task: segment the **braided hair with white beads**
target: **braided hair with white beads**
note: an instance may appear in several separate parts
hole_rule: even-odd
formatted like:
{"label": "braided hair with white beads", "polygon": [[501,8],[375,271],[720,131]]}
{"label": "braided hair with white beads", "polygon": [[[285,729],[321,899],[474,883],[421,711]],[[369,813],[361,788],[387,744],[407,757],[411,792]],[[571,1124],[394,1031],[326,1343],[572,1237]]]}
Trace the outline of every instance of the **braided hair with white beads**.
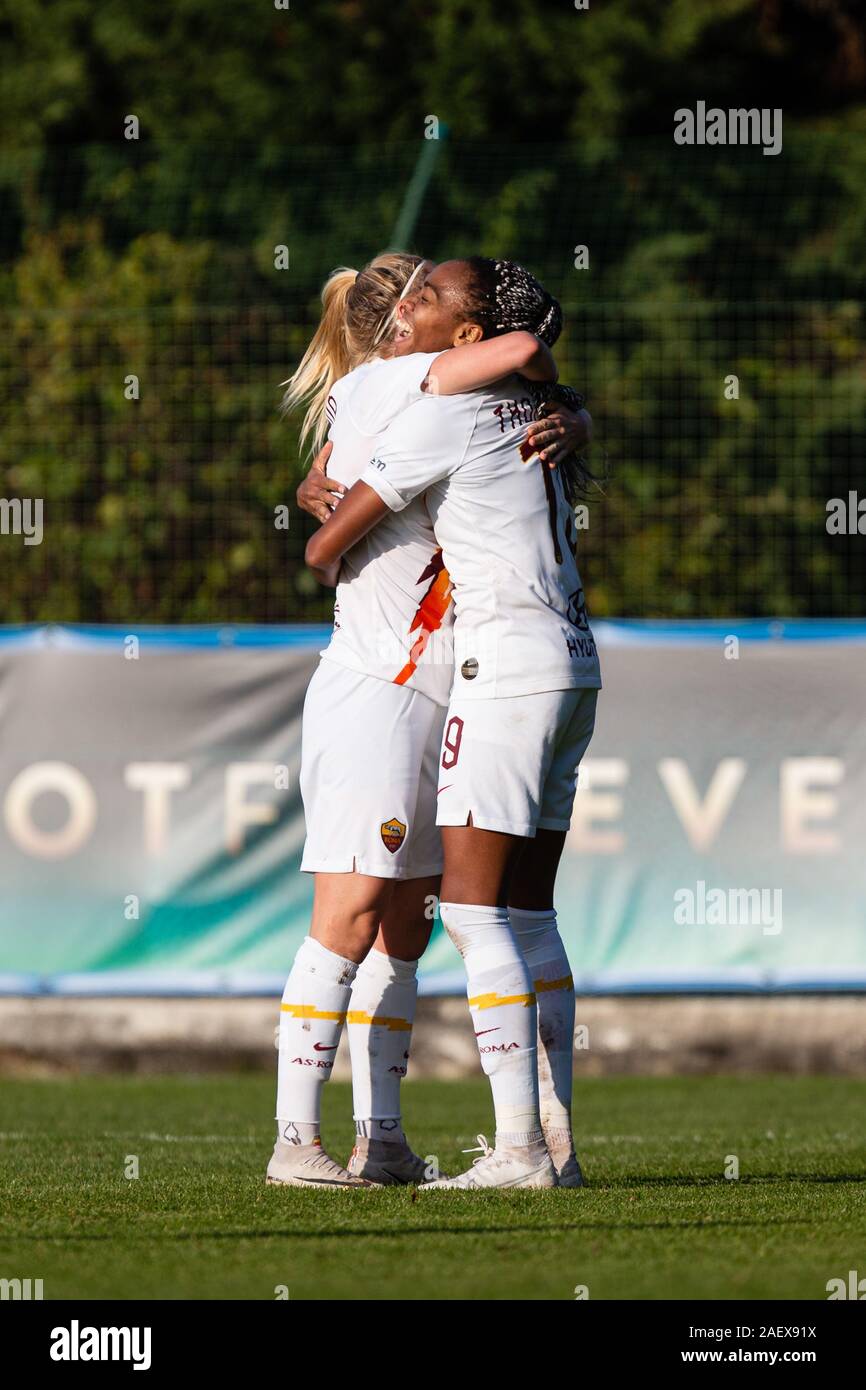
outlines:
{"label": "braided hair with white beads", "polygon": [[[485,338],[520,330],[531,332],[549,346],[553,346],[562,331],[563,317],[560,304],[529,271],[514,261],[475,256],[464,259],[468,272],[462,307],[463,313],[482,327]],[[534,400],[536,419],[543,419],[557,403],[576,413],[584,407],[586,397],[568,386],[533,382],[526,385]],[[559,466],[567,498],[572,505],[605,479],[593,473],[582,455],[571,453]]]}
{"label": "braided hair with white beads", "polygon": [[511,331],[523,330],[532,332],[550,347],[555,343],[562,329],[562,313],[560,305],[524,267],[513,261],[473,256],[464,261],[469,271],[463,310],[483,328],[485,338]]}

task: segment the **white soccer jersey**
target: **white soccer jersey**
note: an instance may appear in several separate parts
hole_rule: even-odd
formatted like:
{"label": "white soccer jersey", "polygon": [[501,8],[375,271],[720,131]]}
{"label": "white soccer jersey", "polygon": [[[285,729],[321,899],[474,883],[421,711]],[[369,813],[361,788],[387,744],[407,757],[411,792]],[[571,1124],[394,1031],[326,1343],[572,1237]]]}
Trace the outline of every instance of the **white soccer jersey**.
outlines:
{"label": "white soccer jersey", "polygon": [[587,621],[581,582],[575,558],[576,526],[559,474],[528,453],[525,440],[535,407],[524,382],[514,377],[488,390],[450,397],[425,397],[405,410],[380,441],[363,478],[398,515],[423,493],[454,589],[455,623],[455,697],[492,698],[601,685],[597,649]]}
{"label": "white soccer jersey", "polygon": [[[389,515],[344,556],[336,595],[334,634],[321,656],[353,670],[418,690],[441,705],[447,705],[453,677],[453,658],[451,585],[423,498],[419,497],[398,514]],[[421,385],[438,353],[418,354],[363,364],[334,385],[327,406],[333,450],[328,463],[328,475],[350,487],[360,477],[389,424],[415,400],[423,399]]]}

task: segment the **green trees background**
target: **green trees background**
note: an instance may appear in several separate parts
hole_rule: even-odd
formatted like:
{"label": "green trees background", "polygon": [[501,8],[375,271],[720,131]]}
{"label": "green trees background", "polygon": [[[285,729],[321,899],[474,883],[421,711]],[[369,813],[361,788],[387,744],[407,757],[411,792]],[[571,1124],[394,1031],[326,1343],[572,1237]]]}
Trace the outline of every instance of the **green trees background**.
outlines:
{"label": "green trees background", "polygon": [[[592,0],[586,12],[564,3],[336,0],[277,9],[272,0],[162,0],[132,9],[116,0],[8,0],[0,27],[4,80],[0,88],[0,461],[3,497],[43,497],[45,537],[40,547],[1,536],[0,621],[284,621],[327,616],[329,605],[300,563],[308,525],[292,504],[301,468],[292,424],[278,417],[279,393],[315,322],[318,286],[335,264],[360,264],[389,243],[432,114],[443,136],[413,235],[413,248],[438,259],[478,250],[524,260],[564,302],[567,326],[559,351],[562,376],[587,391],[611,477],[584,533],[582,564],[591,612],[598,616],[862,615],[864,607],[866,537],[826,534],[826,501],[866,485],[866,362],[862,313],[866,248],[866,36],[856,1]],[[749,147],[676,147],[673,111],[695,104],[783,108],[784,148],[776,158]],[[288,532],[273,524],[279,506],[292,508]],[[288,247],[289,268],[275,269],[275,246]],[[127,116],[139,119],[139,139],[124,138]],[[588,247],[589,268],[575,268],[576,247]],[[739,378],[739,399],[724,395],[730,376]]]}

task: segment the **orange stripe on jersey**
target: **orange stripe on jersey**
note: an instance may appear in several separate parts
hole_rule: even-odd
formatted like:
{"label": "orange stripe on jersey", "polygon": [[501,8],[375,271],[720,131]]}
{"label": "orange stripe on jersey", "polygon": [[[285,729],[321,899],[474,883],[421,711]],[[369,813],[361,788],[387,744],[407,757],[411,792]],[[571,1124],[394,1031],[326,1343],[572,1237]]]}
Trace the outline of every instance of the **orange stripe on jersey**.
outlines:
{"label": "orange stripe on jersey", "polygon": [[449,574],[444,565],[441,549],[437,549],[428,565],[419,578],[419,583],[431,576],[431,581],[423,596],[409,629],[410,634],[420,627],[421,631],[410,651],[409,659],[392,683],[405,684],[417,670],[417,664],[426,648],[430,635],[441,628],[441,624],[450,604],[452,588]]}

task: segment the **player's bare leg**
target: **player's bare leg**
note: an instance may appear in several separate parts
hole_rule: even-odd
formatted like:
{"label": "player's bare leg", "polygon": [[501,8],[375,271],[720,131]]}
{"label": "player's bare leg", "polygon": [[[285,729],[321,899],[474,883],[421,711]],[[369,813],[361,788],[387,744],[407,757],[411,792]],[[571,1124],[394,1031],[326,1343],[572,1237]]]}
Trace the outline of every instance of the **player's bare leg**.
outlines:
{"label": "player's bare leg", "polygon": [[492,1149],[481,1135],[482,1155],[468,1171],[453,1179],[436,1182],[420,1190],[536,1187],[545,1188],[556,1186],[556,1175],[544,1142],[539,1111],[536,1001],[529,972],[510,925],[507,908],[509,881],[523,843],[519,837],[468,826],[442,827],[445,862],[440,908],[443,924],[462,955],[467,972],[468,995],[482,1066],[491,1083],[496,1121],[496,1140]]}
{"label": "player's bare leg", "polygon": [[324,946],[359,964],[364,960],[378,934],[380,923],[387,909],[397,881],[354,873],[315,873],[314,898],[310,935]]}
{"label": "player's bare leg", "polygon": [[525,841],[511,879],[509,891],[509,917],[516,937],[530,969],[537,1000],[539,1049],[538,1060],[541,1123],[560,1186],[577,1187],[582,1185],[582,1174],[574,1149],[571,1112],[575,1007],[573,977],[558,927],[553,903],[555,880],[565,841],[565,832],[539,829],[534,839]]}
{"label": "player's bare leg", "polygon": [[400,1101],[401,1082],[407,1072],[417,993],[417,964],[429,941],[439,889],[439,876],[396,881],[372,948],[355,977],[347,1020],[352,1063],[354,1114],[357,1135],[347,1171],[384,1185],[422,1183],[429,1177],[426,1161],[412,1151],[403,1131]]}
{"label": "player's bare leg", "polygon": [[322,1087],[330,1077],[343,1026],[351,1006],[352,988],[358,968],[375,938],[393,888],[392,881],[354,874],[316,874],[311,932],[298,951],[283,994],[280,1018],[277,1103],[278,1138],[266,1173],[269,1182],[291,1185],[341,1188],[370,1186],[367,1182],[333,1161],[323,1150],[320,1133]]}

